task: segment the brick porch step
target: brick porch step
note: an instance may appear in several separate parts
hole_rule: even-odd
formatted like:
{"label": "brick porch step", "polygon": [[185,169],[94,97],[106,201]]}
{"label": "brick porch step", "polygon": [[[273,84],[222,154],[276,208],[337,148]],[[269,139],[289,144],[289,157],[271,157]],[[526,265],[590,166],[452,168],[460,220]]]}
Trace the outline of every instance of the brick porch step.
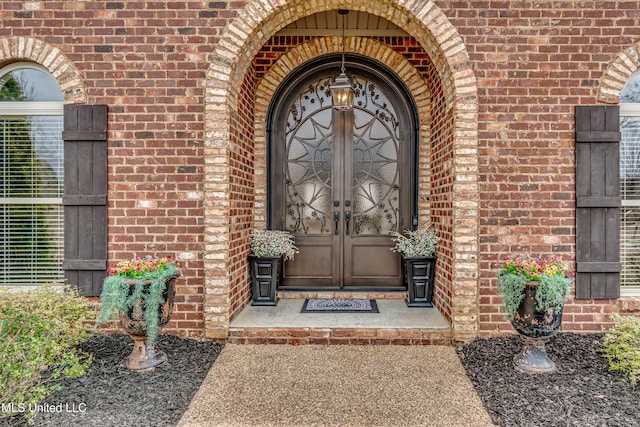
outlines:
{"label": "brick porch step", "polygon": [[452,331],[450,325],[435,308],[408,308],[402,299],[395,298],[377,299],[380,313],[300,313],[304,299],[294,298],[282,298],[276,307],[263,307],[247,306],[230,325],[228,342],[239,344],[290,344],[294,345],[317,344],[392,345],[452,345]]}
{"label": "brick porch step", "polygon": [[344,344],[361,345],[452,345],[452,331],[448,329],[444,330],[422,329],[385,329],[363,328],[304,328],[231,328],[228,342],[238,344],[280,344],[303,345],[311,344],[324,345]]}

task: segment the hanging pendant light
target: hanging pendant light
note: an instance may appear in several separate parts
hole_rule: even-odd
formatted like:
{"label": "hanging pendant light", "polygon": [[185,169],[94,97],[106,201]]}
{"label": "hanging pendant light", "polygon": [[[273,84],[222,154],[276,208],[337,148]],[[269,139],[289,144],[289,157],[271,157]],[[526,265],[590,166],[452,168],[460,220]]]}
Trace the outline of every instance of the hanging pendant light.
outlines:
{"label": "hanging pendant light", "polygon": [[330,85],[332,97],[333,108],[340,110],[349,110],[353,107],[354,97],[354,92],[350,81],[345,72],[345,15],[349,13],[349,10],[339,9],[338,14],[342,15],[342,58],[341,73],[336,78],[333,84]]}

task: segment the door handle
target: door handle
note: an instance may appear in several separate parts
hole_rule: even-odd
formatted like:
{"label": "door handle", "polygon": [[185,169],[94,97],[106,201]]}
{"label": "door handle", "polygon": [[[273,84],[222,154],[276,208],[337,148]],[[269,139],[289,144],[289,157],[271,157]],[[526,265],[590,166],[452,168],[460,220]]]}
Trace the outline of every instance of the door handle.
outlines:
{"label": "door handle", "polygon": [[345,216],[346,225],[345,234],[348,235],[350,234],[349,223],[350,225],[351,216],[351,212],[348,210],[344,212]]}
{"label": "door handle", "polygon": [[333,212],[334,222],[334,234],[337,235],[339,234],[338,227],[339,229],[340,212],[336,210],[336,211]]}

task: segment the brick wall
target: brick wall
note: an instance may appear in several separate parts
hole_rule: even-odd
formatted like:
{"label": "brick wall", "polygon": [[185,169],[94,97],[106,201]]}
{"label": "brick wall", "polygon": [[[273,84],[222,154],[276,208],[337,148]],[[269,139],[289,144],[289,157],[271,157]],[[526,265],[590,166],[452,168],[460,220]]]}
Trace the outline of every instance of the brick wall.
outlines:
{"label": "brick wall", "polygon": [[436,284],[447,284],[447,286],[435,286],[434,291],[434,304],[442,313],[446,313],[447,320],[452,321],[452,312],[454,288],[453,254],[454,250],[453,235],[453,162],[452,158],[453,138],[452,114],[445,101],[441,83],[435,70],[431,69],[427,78],[432,89],[433,103],[433,121],[430,125],[431,135],[431,160],[432,168],[430,180],[431,186],[428,196],[431,203],[432,221],[435,225],[440,237],[436,273]]}
{"label": "brick wall", "polygon": [[[252,81],[258,81],[279,52],[262,52],[254,70],[243,64],[233,69],[240,74],[237,107],[231,114],[235,134],[219,136],[232,144],[223,145],[206,131],[205,86],[215,49],[242,39],[247,47],[264,44],[278,28],[312,11],[338,7],[329,0],[290,2],[291,10],[263,4],[255,25],[243,2],[173,1],[0,1],[0,65],[25,59],[44,64],[59,81],[68,101],[109,104],[109,262],[149,253],[176,256],[182,264],[183,276],[179,281],[176,309],[168,331],[186,336],[203,336],[206,298],[210,307],[208,322],[224,325],[249,296],[245,264],[248,229],[259,213],[249,213],[260,189],[252,190],[253,141]],[[383,15],[405,28],[416,39],[394,40],[378,39],[409,59],[426,77],[433,97],[443,97],[442,112],[431,111],[433,123],[443,123],[441,134],[428,135],[437,144],[424,151],[438,161],[420,176],[421,184],[436,186],[421,195],[421,220],[438,217],[445,236],[441,256],[439,279],[459,284],[436,296],[441,311],[478,323],[482,336],[512,331],[494,289],[499,259],[512,253],[563,254],[573,262],[575,248],[573,107],[578,104],[614,103],[626,76],[640,66],[636,55],[640,34],[640,3],[633,1],[435,1],[436,9],[383,0],[366,3],[344,0],[339,5]],[[606,327],[609,312],[637,309],[635,300],[576,301],[570,300],[565,311],[564,330],[595,331]],[[437,174],[449,167],[448,160],[462,180],[461,170],[479,177],[479,229],[474,231],[472,217],[474,193],[460,195],[461,180],[450,182]],[[448,146],[455,154],[464,140],[473,142],[465,149],[470,159],[476,157],[472,143],[477,143],[477,166],[462,166],[458,157],[447,159]],[[447,120],[463,121],[477,104],[478,128],[449,128]],[[218,157],[229,159],[220,166],[220,177],[232,177],[226,182],[206,181]],[[239,15],[247,22],[246,35],[224,30]],[[234,213],[231,220],[204,214],[214,208]],[[229,65],[253,63],[253,54],[247,59],[224,58]],[[212,196],[218,188],[230,190],[219,200]],[[467,273],[461,267],[466,259],[471,267]],[[476,86],[477,97],[466,93]],[[474,232],[480,247],[473,245]],[[249,55],[250,48],[237,54]]]}
{"label": "brick wall", "polygon": [[249,235],[253,227],[254,201],[254,149],[253,145],[254,137],[254,118],[255,80],[254,69],[252,66],[245,76],[238,102],[238,113],[233,116],[232,135],[230,153],[230,208],[229,215],[231,220],[230,229],[230,259],[229,266],[231,274],[230,283],[230,318],[232,319],[250,298],[250,292],[247,256],[250,252],[249,243]]}
{"label": "brick wall", "polygon": [[[640,39],[640,3],[611,1],[597,2],[453,2],[445,12],[465,41],[478,80],[480,189],[481,193],[480,234],[480,327],[482,336],[511,330],[495,292],[497,267],[501,258],[509,254],[528,253],[543,255],[553,253],[562,254],[572,264],[575,251],[574,105],[595,104],[600,80],[607,65],[621,50]],[[609,313],[617,310],[617,302],[609,300],[585,301],[571,299],[565,310],[563,329],[575,331],[599,331],[606,327]]]}
{"label": "brick wall", "polygon": [[[183,275],[178,281],[176,304],[168,330],[183,336],[203,336],[204,273],[202,256],[204,233],[203,219],[204,109],[203,83],[208,66],[207,54],[213,51],[221,31],[231,13],[224,2],[174,2],[2,1],[0,5],[0,37],[28,37],[52,47],[44,57],[24,51],[22,55],[5,59],[2,63],[28,58],[41,63],[48,62],[49,53],[59,49],[72,67],[77,68],[86,97],[80,100],[72,92],[64,94],[68,102],[102,103],[109,105],[109,263],[145,254],[170,255],[178,258]],[[53,74],[64,88],[79,83],[55,70]]]}

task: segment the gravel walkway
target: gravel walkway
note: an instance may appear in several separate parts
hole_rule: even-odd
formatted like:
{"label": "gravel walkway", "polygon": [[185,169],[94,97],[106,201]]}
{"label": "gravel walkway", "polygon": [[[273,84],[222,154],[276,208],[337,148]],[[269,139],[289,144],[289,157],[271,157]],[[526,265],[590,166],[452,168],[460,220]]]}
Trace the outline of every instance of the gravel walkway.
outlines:
{"label": "gravel walkway", "polygon": [[488,426],[492,423],[467,377],[453,348],[440,346],[340,346],[226,345],[179,424],[180,427],[199,426],[392,426]]}

